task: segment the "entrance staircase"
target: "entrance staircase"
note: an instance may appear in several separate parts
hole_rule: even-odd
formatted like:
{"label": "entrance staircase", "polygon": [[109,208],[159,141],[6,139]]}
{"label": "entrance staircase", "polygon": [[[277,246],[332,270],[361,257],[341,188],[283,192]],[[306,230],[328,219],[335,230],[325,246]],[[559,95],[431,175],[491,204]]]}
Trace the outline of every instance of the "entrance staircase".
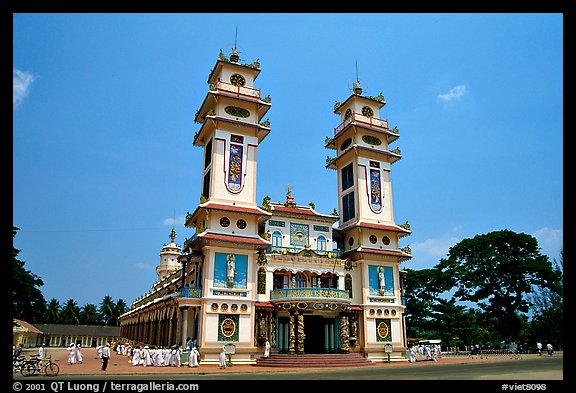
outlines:
{"label": "entrance staircase", "polygon": [[354,353],[352,354],[305,354],[301,355],[293,354],[272,354],[267,358],[261,357],[256,360],[255,366],[267,367],[312,368],[331,367],[353,367],[368,366],[376,364],[359,354]]}

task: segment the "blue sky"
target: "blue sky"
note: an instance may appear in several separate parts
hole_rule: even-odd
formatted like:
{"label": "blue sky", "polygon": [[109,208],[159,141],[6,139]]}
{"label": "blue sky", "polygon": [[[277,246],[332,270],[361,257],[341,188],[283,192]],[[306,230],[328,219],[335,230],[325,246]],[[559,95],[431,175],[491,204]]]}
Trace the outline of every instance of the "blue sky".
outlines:
{"label": "blue sky", "polygon": [[336,173],[325,168],[325,159],[334,152],[324,148],[324,140],[340,122],[333,112],[334,101],[345,101],[358,77],[366,95],[377,96],[381,91],[388,102],[380,114],[401,132],[393,147],[400,147],[403,158],[392,166],[393,203],[396,223],[410,222],[413,234],[401,241],[412,248],[413,259],[401,266],[418,270],[434,266],[457,241],[504,228],[536,236],[543,253],[558,260],[563,240],[563,15],[551,13],[485,14],[303,14],[299,13],[219,14],[29,14],[13,15],[13,224],[21,229],[13,242],[27,268],[44,279],[43,297],[98,304],[106,294],[129,303],[149,290],[156,279],[155,270],[162,245],[169,242],[170,229],[175,221],[178,245],[194,231],[183,226],[185,214],[193,211],[200,200],[202,149],[192,145],[193,134],[201,127],[192,120],[208,90],[207,79],[221,49],[229,55],[238,27],[237,46],[243,63],[259,60],[262,70],[255,85],[272,98],[272,107],[267,114],[273,131],[258,147],[258,204],[267,195],[274,201],[284,201],[288,184],[298,204],[315,203],[317,211],[329,214],[337,205]]}

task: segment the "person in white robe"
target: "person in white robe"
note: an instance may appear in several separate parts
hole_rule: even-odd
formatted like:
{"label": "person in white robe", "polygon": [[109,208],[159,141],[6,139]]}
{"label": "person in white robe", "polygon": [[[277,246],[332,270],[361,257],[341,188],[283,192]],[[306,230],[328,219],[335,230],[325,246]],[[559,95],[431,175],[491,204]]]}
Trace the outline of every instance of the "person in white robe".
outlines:
{"label": "person in white robe", "polygon": [[221,369],[226,368],[226,346],[222,346],[221,349],[219,356],[219,366]]}
{"label": "person in white robe", "polygon": [[411,363],[415,363],[417,360],[417,356],[416,347],[414,346],[412,346],[409,351],[409,362]]}
{"label": "person in white robe", "polygon": [[101,359],[102,357],[102,345],[98,345],[96,349],[96,359]]}
{"label": "person in white robe", "polygon": [[263,357],[266,358],[268,358],[270,356],[270,352],[271,346],[268,340],[266,340],[265,344],[265,348]]}
{"label": "person in white robe", "polygon": [[175,362],[175,367],[181,367],[181,360],[182,350],[179,346],[178,348],[177,346],[175,356],[176,357]]}
{"label": "person in white robe", "polygon": [[199,358],[200,354],[196,347],[192,347],[190,353],[189,367],[198,367],[199,365]]}
{"label": "person in white robe", "polygon": [[76,355],[75,353],[76,358],[76,362],[82,364],[83,360],[83,357],[81,349],[81,345],[79,344],[77,344],[76,351]]}
{"label": "person in white robe", "polygon": [[145,367],[152,366],[151,354],[150,353],[149,346],[147,345],[145,346],[144,346],[142,354],[143,354],[143,358],[142,365]]}
{"label": "person in white robe", "polygon": [[69,354],[68,358],[68,362],[71,366],[72,365],[76,363],[75,349],[75,345],[72,343],[68,348]]}
{"label": "person in white robe", "polygon": [[136,366],[140,365],[141,357],[141,351],[139,347],[135,347],[137,348],[134,348],[132,356],[132,366]]}
{"label": "person in white robe", "polygon": [[164,362],[164,366],[171,366],[170,362],[171,358],[171,352],[170,348],[164,348],[163,350]]}

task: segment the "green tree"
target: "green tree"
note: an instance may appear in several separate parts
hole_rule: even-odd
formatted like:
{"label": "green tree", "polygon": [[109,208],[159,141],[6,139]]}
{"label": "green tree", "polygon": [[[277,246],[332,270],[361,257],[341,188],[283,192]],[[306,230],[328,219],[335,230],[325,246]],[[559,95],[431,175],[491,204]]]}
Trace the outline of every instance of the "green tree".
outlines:
{"label": "green tree", "polygon": [[553,269],[548,257],[540,253],[536,239],[529,235],[508,230],[500,230],[463,240],[449,249],[448,258],[442,259],[436,267],[440,272],[444,284],[455,288],[453,296],[456,300],[473,302],[491,319],[498,334],[507,341],[516,341],[521,328],[519,313],[527,313],[530,309],[531,303],[528,296],[537,288],[548,288],[554,292],[558,291],[558,274]]}
{"label": "green tree", "polygon": [[117,326],[119,323],[119,317],[127,311],[128,311],[128,307],[126,303],[123,299],[119,299],[116,303],[116,314]]}
{"label": "green tree", "polygon": [[80,323],[88,325],[97,325],[101,323],[101,318],[99,313],[96,307],[96,305],[92,304],[85,304],[80,310],[79,315]]}
{"label": "green tree", "polygon": [[68,299],[64,305],[61,310],[60,317],[60,323],[67,324],[80,324],[80,309],[76,301],[72,299]]}
{"label": "green tree", "polygon": [[[31,322],[38,322],[39,318],[37,314],[44,301],[43,296],[39,288],[44,285],[43,280],[39,276],[24,268],[25,262],[18,259],[17,256],[22,251],[13,247],[12,282],[12,295],[13,317]],[[20,228],[13,226],[13,239],[16,235]]]}
{"label": "green tree", "polygon": [[116,326],[118,321],[117,322],[117,317],[116,306],[111,296],[106,295],[103,299],[99,306],[99,311],[102,318],[103,323],[108,326]]}
{"label": "green tree", "polygon": [[555,348],[559,348],[563,347],[564,341],[563,318],[563,249],[560,250],[560,261],[554,260],[554,269],[557,273],[559,291],[553,291],[547,288],[538,289],[533,296],[533,316],[529,326],[528,340],[532,343],[539,341],[553,344]]}
{"label": "green tree", "polygon": [[53,297],[47,304],[46,309],[44,315],[44,323],[51,324],[55,324],[60,322],[60,316],[61,308],[60,304],[58,300]]}

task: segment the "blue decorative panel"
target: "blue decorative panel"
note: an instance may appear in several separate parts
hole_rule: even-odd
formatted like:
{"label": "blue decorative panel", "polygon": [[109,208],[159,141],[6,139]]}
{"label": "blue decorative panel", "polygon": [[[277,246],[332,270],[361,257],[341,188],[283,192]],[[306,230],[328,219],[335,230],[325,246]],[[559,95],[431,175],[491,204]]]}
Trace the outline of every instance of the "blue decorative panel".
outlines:
{"label": "blue decorative panel", "polygon": [[381,181],[380,174],[379,170],[375,170],[371,169],[370,172],[370,205],[371,209],[375,212],[379,212],[382,208],[381,193]]}
{"label": "blue decorative panel", "polygon": [[232,254],[216,253],[215,257],[214,272],[214,286],[224,288],[247,288],[247,265],[248,257],[245,255]]}
{"label": "blue decorative panel", "polygon": [[305,246],[309,245],[309,226],[305,224],[290,223],[290,244],[296,246]]}
{"label": "blue decorative panel", "polygon": [[241,188],[242,184],[242,170],[243,150],[243,146],[235,145],[230,145],[230,151],[229,162],[227,186],[230,191],[235,192],[239,192]]}
{"label": "blue decorative panel", "polygon": [[313,228],[315,231],[324,232],[329,232],[329,228],[328,226],[314,225]]}
{"label": "blue decorative panel", "polygon": [[369,267],[369,295],[390,296],[394,296],[394,290],[393,271],[392,267],[377,266],[371,265]]}
{"label": "blue decorative panel", "polygon": [[285,227],[285,223],[284,221],[274,220],[269,220],[268,223],[270,226]]}

